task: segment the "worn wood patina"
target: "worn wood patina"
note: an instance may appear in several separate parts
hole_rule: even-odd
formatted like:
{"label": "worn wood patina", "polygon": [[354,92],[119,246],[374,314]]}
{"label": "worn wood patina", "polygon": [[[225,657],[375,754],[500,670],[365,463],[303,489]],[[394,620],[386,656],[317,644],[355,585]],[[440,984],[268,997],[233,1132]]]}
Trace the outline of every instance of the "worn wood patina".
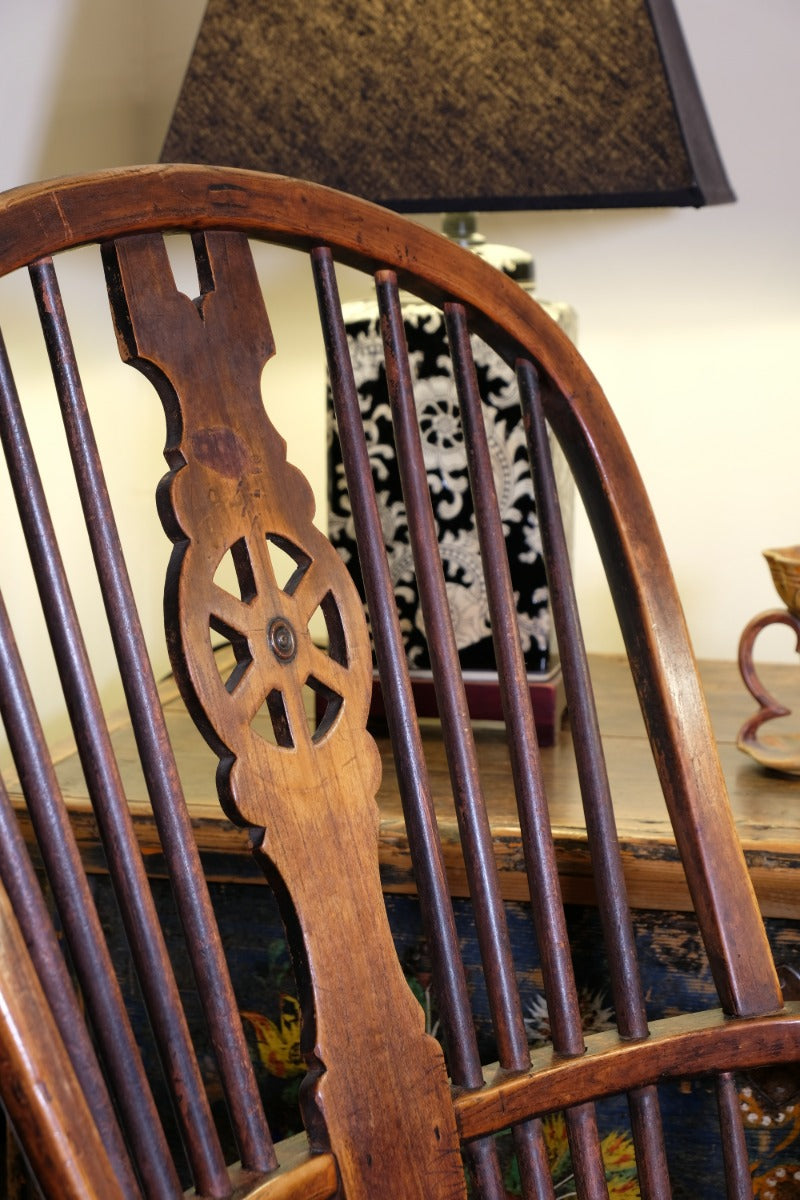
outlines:
{"label": "worn wood patina", "polygon": [[[46,744],[9,621],[0,622],[0,705],[38,855],[33,863],[4,800],[0,876],[16,916],[1,933],[8,962],[25,959],[34,988],[3,972],[0,997],[12,1018],[0,1024],[0,1092],[44,1196],[61,1196],[67,1167],[103,1149],[84,1191],[102,1197],[109,1170],[123,1196],[321,1196],[383,1200],[548,1199],[570,1186],[581,1200],[606,1200],[610,1184],[653,1199],[682,1192],[672,1160],[683,1144],[658,1088],[696,1076],[719,1108],[714,1143],[729,1196],[745,1197],[755,1186],[742,1111],[763,1115],[761,1100],[739,1094],[735,1072],[791,1068],[800,1056],[797,1002],[786,1004],[731,808],[717,746],[673,579],[641,479],[603,393],[573,345],[522,290],[475,256],[392,213],[314,185],[225,168],[132,168],[17,190],[0,199],[0,273],[28,268],[92,555],[175,916],[167,917],[139,844],[148,816],[132,803],[116,740],[106,721],[51,512],[60,473],[43,483],[8,354],[0,347],[0,427],[12,490],[63,689],[107,875],[85,874],[75,828]],[[165,635],[185,713],[161,705],[58,280],[59,252],[99,243],[122,371],[140,368],[166,411],[168,472],[157,489],[158,513],[173,548],[164,591]],[[547,760],[537,744],[473,347],[480,336],[514,368],[571,726],[577,785],[586,833],[576,842],[557,818],[560,753]],[[458,657],[404,335],[401,288],[443,308],[456,386],[447,413],[464,455],[504,718],[502,738],[472,728]],[[372,637],[346,570],[314,523],[310,490],[268,417],[274,295],[265,303],[247,242],[253,237],[303,252],[316,295],[308,331],[324,345]],[[583,643],[546,428],[559,440],[590,519],[615,601],[664,808],[643,856],[625,804],[615,809],[613,772]],[[441,729],[434,739],[417,723],[377,497],[381,477],[354,383],[338,289],[337,266],[360,268],[375,287],[391,416]],[[235,994],[224,905],[214,903],[195,830],[212,779],[222,808],[276,893],[292,957],[275,1020]],[[646,955],[628,889],[644,885],[644,860],[682,869],[702,949],[712,1011],[652,1016]],[[588,1030],[572,908],[565,899],[596,899],[594,939],[610,1014]],[[252,1059],[257,1054],[296,1079],[307,1138],[284,1148]],[[411,862],[421,938],[397,956],[378,871],[383,842],[387,885],[409,888]],[[381,754],[366,726],[373,667],[379,674],[397,783],[380,792]],[[199,296],[176,287],[164,238],[191,233]],[[209,746],[203,786],[178,761],[175,733],[190,719]],[[61,1098],[47,1120],[27,1119],[26,1104],[53,1069],[52,1038],[64,1044],[57,1070]],[[607,1101],[629,1115],[613,1170],[603,1115]],[[46,905],[56,909],[78,988],[64,985]],[[457,893],[468,892],[474,961],[465,954]],[[307,622],[320,609],[328,637],[324,649],[312,641]],[[247,931],[267,934],[268,915],[251,913]],[[33,903],[36,865],[46,877],[46,898]],[[217,569],[229,558],[236,583],[222,586]],[[230,668],[213,651],[221,638],[233,648]],[[123,413],[115,432],[127,437],[136,415]],[[106,878],[121,920],[108,920]],[[136,1036],[151,1027],[152,1057]],[[274,551],[292,564],[279,578]],[[507,900],[510,879],[524,903]]]}

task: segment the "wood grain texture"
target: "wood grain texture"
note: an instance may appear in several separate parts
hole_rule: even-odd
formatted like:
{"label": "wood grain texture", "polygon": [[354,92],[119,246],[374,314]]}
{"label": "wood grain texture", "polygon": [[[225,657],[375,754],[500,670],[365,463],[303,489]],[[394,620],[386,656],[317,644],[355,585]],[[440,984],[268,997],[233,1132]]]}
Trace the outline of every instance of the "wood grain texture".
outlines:
{"label": "wood grain texture", "polygon": [[[236,1003],[227,981],[227,970],[199,860],[192,841],[188,818],[164,724],[142,627],[136,615],[136,605],[80,373],[80,369],[53,260],[47,259],[29,267],[86,523],[137,746],[165,856],[170,863],[172,882],[214,1042],[225,1050],[219,1054],[229,1109],[242,1159],[251,1169],[268,1170],[276,1165],[257,1095],[243,1035],[230,1020]],[[171,1045],[177,1041],[174,1029],[168,1038]],[[195,1118],[190,1122],[194,1128],[202,1123]],[[31,486],[26,472],[25,487]]]}
{"label": "wood grain texture", "polygon": [[614,1032],[586,1035],[586,1054],[580,1059],[564,1060],[548,1049],[531,1051],[531,1072],[512,1077],[487,1066],[487,1087],[482,1091],[456,1097],[456,1108],[460,1130],[464,1138],[480,1136],[490,1130],[503,1128],[513,1121],[607,1095],[645,1083],[686,1076],[689,1063],[693,1074],[740,1070],[771,1061],[800,1062],[800,1005],[793,1001],[782,1016],[737,1023],[718,1010],[651,1021],[648,1040],[627,1043]]}
{"label": "wood grain texture", "polygon": [[230,1171],[232,1190],[229,1200],[332,1200],[339,1192],[339,1179],[335,1157],[326,1153],[310,1153],[305,1135],[284,1139],[276,1146],[278,1166],[267,1178],[235,1167]]}
{"label": "wood grain texture", "polygon": [[[158,511],[173,546],[165,592],[167,641],[182,703],[166,702],[167,730],[176,742],[200,847],[255,849],[250,878],[263,871],[278,897],[289,938],[302,1007],[302,1047],[309,1070],[301,1095],[310,1151],[292,1149],[276,1174],[226,1168],[220,1144],[199,1189],[220,1196],[326,1196],[337,1186],[348,1200],[464,1200],[468,1193],[460,1149],[484,1200],[501,1200],[505,1184],[492,1134],[511,1125],[523,1195],[552,1194],[540,1117],[564,1108],[577,1191],[584,1200],[605,1196],[606,1183],[593,1101],[631,1089],[644,1103],[634,1120],[643,1125],[657,1081],[800,1059],[796,1009],[785,1010],[736,824],[752,832],[751,861],[767,878],[781,840],[746,808],[731,812],[713,728],[669,567],[637,468],[597,383],[569,341],[524,292],[479,259],[388,212],[313,185],[221,168],[164,167],[123,170],[19,190],[0,199],[0,273],[31,262],[58,380],[73,360],[63,332],[45,254],[99,240],[120,354],[152,382],[166,411],[168,473],[157,490]],[[448,307],[487,593],[494,619],[507,728],[473,728],[459,699],[460,674],[450,654],[445,580],[424,619],[444,626],[431,640],[447,712],[444,734],[428,725],[394,746],[414,748],[414,763],[398,762],[404,796],[391,778],[392,752],[365,729],[374,666],[362,608],[349,574],[314,522],[312,494],[266,414],[274,340],[246,240],[249,235],[312,252],[334,393],[351,407],[350,491],[375,514],[377,504],[335,289],[334,263],[374,272],[396,310],[400,286]],[[599,751],[582,656],[571,658],[571,732],[546,754],[535,743],[516,645],[513,614],[470,346],[478,334],[534,383],[536,410],[560,439],[595,532],[619,613],[642,719],[634,735],[628,701],[599,714],[615,807],[620,854],[597,858],[601,887],[590,881],[590,843],[615,839],[606,798],[599,795]],[[560,898],[596,901],[606,908],[606,935],[613,937],[631,902],[674,906],[678,873],[702,933],[723,1011],[647,1025],[622,952],[612,972],[625,993],[616,1031],[585,1037]],[[450,904],[446,889],[473,895],[490,1044],[502,1063],[477,1087],[475,1055],[461,1056],[454,1101],[443,1056],[401,971],[383,904],[382,887],[411,891],[422,868],[421,903]],[[78,839],[91,843],[109,792],[124,798],[120,775],[131,772],[124,832],[130,854],[137,828],[153,875],[168,869],[189,833],[185,822],[170,848],[153,838],[143,772],[124,724],[107,740],[99,706],[83,687],[89,669],[77,663],[68,687],[95,816],[73,804]],[[538,928],[538,967],[555,1047],[531,1056],[503,897],[530,894]],[[21,1034],[10,1019],[0,1044],[23,1091],[38,1086],[19,1046],[38,1043],[30,1018],[42,1003],[25,984],[20,996],[4,970],[0,983],[30,1024]],[[354,518],[361,554],[376,558],[384,581],[369,597],[377,644],[393,621],[378,622],[376,608],[394,603],[379,520],[364,521]],[[173,229],[192,232],[200,291],[194,301],[176,288],[162,234]],[[394,409],[414,417],[399,313],[384,343]],[[732,1195],[750,1185],[731,1078],[722,1091]],[[546,536],[554,589],[565,598],[559,635],[572,639],[567,554]],[[81,643],[62,589],[47,599],[54,572],[42,562],[37,573],[52,623],[66,611],[70,655]],[[655,1195],[667,1194],[657,1145],[639,1138],[640,1182]],[[438,571],[435,537],[418,537],[418,574]],[[406,669],[400,644],[377,661],[396,686]],[[460,961],[441,953],[432,989],[451,986]],[[29,551],[36,562],[50,525],[28,518]],[[76,1158],[44,1115],[42,1128],[56,1157]],[[14,470],[23,517],[32,490],[19,460]],[[75,379],[58,388],[66,410],[82,407]],[[392,710],[393,734],[415,716],[402,708],[407,687]],[[314,614],[328,629],[325,650],[308,633]],[[153,976],[144,982],[170,1009],[179,1005]],[[0,391],[13,410],[14,385],[5,359]],[[133,617],[128,600],[110,608],[112,624]],[[179,1110],[198,1098],[178,1081]],[[570,757],[570,737],[582,765],[582,789]],[[211,648],[218,637],[231,643],[227,660]],[[112,873],[118,845],[104,830]],[[60,768],[67,795],[74,762]],[[425,526],[424,502],[409,525]],[[138,858],[139,892],[150,895]],[[662,798],[643,811],[643,792]],[[80,428],[71,443],[90,444]]]}
{"label": "wood grain texture", "polygon": [[[57,191],[45,184],[9,193],[1,211],[0,270],[17,266],[47,251],[137,229],[170,228],[195,229],[223,223],[248,233],[267,223],[275,240],[304,248],[319,242],[321,229],[341,260],[367,269],[390,268],[423,298],[436,302],[452,293],[468,306],[474,328],[513,362],[521,351],[533,354],[542,368],[544,409],[571,466],[592,524],[617,605],[655,753],[656,763],[696,909],[701,918],[724,1004],[732,1011],[747,1015],[779,1005],[777,983],[769,977],[769,957],[753,894],[729,812],[724,783],[679,599],[644,486],[616,421],[596,381],[567,338],[524,292],[475,257],[470,261],[442,239],[366,202],[347,201],[328,189],[255,173],[208,168],[167,167],[124,170],[61,183]],[[717,878],[741,880],[734,890],[716,885]],[[738,954],[743,943],[751,948],[746,956]],[[709,872],[712,842],[715,873]]]}
{"label": "wood grain texture", "polygon": [[[595,684],[604,746],[609,765],[627,889],[634,907],[682,911],[692,907],[627,664],[619,657],[590,656],[590,671]],[[763,915],[793,918],[800,907],[800,780],[768,774],[736,750],[736,732],[753,707],[733,663],[700,662],[700,674],[709,705],[737,829]],[[159,687],[188,800],[194,835],[202,852],[207,876],[218,881],[258,881],[261,877],[251,860],[248,836],[220,812],[213,776],[215,758],[189,718],[171,677]],[[588,860],[578,779],[567,724],[554,747],[548,747],[541,758],[556,841],[562,890],[568,903],[595,903],[595,891]],[[509,765],[502,730],[488,726],[477,731],[476,743],[504,899],[527,900],[528,888],[522,865],[519,827],[509,783]],[[380,812],[379,851],[384,890],[401,894],[416,890],[391,748],[385,735],[376,738],[382,756],[382,777],[377,795]],[[422,733],[451,892],[460,897],[468,894],[440,734],[435,723],[425,722]],[[139,839],[146,853],[149,872],[158,876],[165,869],[127,715],[120,714],[111,733]],[[91,870],[104,870],[82,774],[68,744],[59,755],[58,774],[84,860]],[[796,670],[790,666],[771,667],[772,688],[798,707]],[[229,670],[234,662],[232,651],[223,652],[220,670]]]}
{"label": "wood grain texture", "polygon": [[[423,1016],[400,971],[382,904],[377,858],[379,754],[366,729],[372,657],[360,602],[340,557],[312,524],[313,500],[309,485],[285,460],[285,445],[266,418],[258,381],[274,346],[246,240],[236,234],[208,234],[197,247],[204,296],[197,306],[176,291],[161,236],[128,237],[106,250],[106,264],[122,354],[156,381],[168,418],[167,458],[174,470],[161,489],[161,516],[175,543],[166,592],[167,631],[176,675],[204,734],[220,758],[217,779],[220,797],[231,818],[252,827],[257,853],[283,905],[298,974],[310,986],[304,1000],[303,1046],[314,1083],[304,1092],[307,1124],[318,1149],[333,1144],[347,1197],[424,1197],[431,1176],[438,1178],[442,1197],[464,1196],[463,1176],[441,1049],[423,1033]],[[227,684],[220,675],[209,638],[212,630],[230,635],[239,661]],[[307,685],[328,697],[331,711],[312,734],[301,694]],[[216,583],[217,569],[229,553],[234,561],[241,595],[235,596]],[[327,652],[314,646],[307,626],[321,608],[330,634]],[[273,545],[291,558],[295,570],[281,584],[270,552]],[[254,727],[255,717],[266,707],[273,730],[272,742]],[[392,1041],[382,1038],[386,1012],[392,1012]],[[339,970],[346,953],[347,976]]]}
{"label": "wood grain texture", "polygon": [[48,1195],[58,1195],[66,1200],[84,1200],[88,1196],[122,1200],[124,1194],[109,1162],[30,959],[5,890],[0,885],[0,978],[15,985],[0,989],[0,1097],[26,1155]]}

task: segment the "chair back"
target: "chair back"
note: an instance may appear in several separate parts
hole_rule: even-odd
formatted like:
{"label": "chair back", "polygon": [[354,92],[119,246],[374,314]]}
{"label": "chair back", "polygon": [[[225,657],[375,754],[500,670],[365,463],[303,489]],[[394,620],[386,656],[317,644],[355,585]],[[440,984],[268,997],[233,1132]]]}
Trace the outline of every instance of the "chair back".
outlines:
{"label": "chair back", "polygon": [[[146,1070],[34,697],[6,609],[0,610],[2,715],[24,804],[1,792],[2,1102],[45,1196],[173,1196],[346,1197],[350,1200],[504,1200],[512,1185],[522,1197],[555,1197],[553,1114],[562,1113],[574,1193],[583,1200],[607,1196],[608,1152],[598,1125],[598,1102],[622,1094],[630,1111],[630,1195],[671,1196],[657,1082],[694,1073],[716,1078],[728,1195],[749,1196],[750,1175],[734,1075],[737,1068],[798,1058],[796,1013],[786,1010],[736,832],[676,590],[641,479],[603,395],[572,343],[523,290],[477,257],[401,217],[323,188],[253,172],[154,166],[22,188],[0,199],[0,275],[28,269],[119,677],[228,1113],[221,1123],[205,1083],[156,907],[75,594],[58,540],[63,475],[39,464],[22,397],[12,372],[13,346],[0,349],[0,432],[30,565],[104,854],[174,1115],[166,1114]],[[273,1143],[156,682],[160,649],[139,615],[152,575],[131,580],[122,533],[96,424],[110,425],[112,449],[135,444],[145,413],[116,410],[111,366],[98,396],[84,383],[56,257],[82,245],[101,259],[118,356],[145,376],[164,407],[167,473],[135,484],[156,490],[157,513],[172,547],[162,586],[168,659],[186,708],[216,757],[216,787],[226,817],[243,827],[280,907],[293,960],[307,1074],[299,1095],[306,1135]],[[709,1013],[650,1021],[587,659],[583,643],[553,456],[556,441],[572,472],[602,554],[720,1005]],[[614,1021],[611,1031],[585,1033],[523,646],[534,636],[521,619],[508,547],[509,511],[491,440],[506,425],[482,393],[486,346],[516,386],[502,401],[520,415],[511,467],[537,504],[526,553],[541,550],[577,760]],[[472,571],[484,606],[478,619],[492,645],[530,906],[530,935],[550,1037],[533,1049],[502,896],[453,611],[454,569],[448,566],[437,488],[473,509]],[[356,560],[347,564],[316,525],[314,497],[273,422],[270,373],[277,346],[269,314],[281,305],[275,278],[258,278],[251,241],[290,247],[307,257],[318,305],[306,337],[323,341]],[[367,726],[375,671],[387,721],[442,1032],[435,1039],[403,974],[383,901],[378,855],[380,755]],[[491,1062],[477,1033],[406,651],[400,594],[414,584],[471,901],[491,1031]],[[341,266],[371,275],[379,311],[380,421],[392,427],[388,450],[358,388],[336,277]],[[416,396],[403,293],[442,311],[456,395],[437,424]],[[176,233],[191,234],[198,296],[178,287],[167,247]],[[389,453],[402,482],[402,530],[381,486]],[[405,575],[391,568],[401,538]],[[17,561],[3,567],[17,596]]]}

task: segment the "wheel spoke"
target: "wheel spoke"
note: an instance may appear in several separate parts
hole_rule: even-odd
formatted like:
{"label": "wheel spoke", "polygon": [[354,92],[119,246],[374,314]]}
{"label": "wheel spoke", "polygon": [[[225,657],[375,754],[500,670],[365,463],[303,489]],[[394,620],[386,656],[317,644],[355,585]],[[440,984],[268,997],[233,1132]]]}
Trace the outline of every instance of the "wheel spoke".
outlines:
{"label": "wheel spoke", "polygon": [[254,607],[257,601],[245,602],[217,584],[212,584],[211,589],[210,614],[210,626],[231,639],[234,634],[246,635],[253,622]]}
{"label": "wheel spoke", "polygon": [[321,649],[315,646],[310,646],[308,657],[310,669],[309,673],[322,685],[338,695],[343,695],[348,685],[348,669],[334,660]]}

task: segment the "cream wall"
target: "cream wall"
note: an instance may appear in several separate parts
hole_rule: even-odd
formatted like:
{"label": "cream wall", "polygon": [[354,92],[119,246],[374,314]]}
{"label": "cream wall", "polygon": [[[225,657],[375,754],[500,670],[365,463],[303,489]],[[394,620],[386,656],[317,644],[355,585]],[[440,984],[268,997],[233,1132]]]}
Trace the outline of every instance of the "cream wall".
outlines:
{"label": "cream wall", "polygon": [[[792,0],[676,0],[727,170],[739,198],[737,204],[708,210],[498,215],[482,219],[484,234],[534,251],[542,295],[569,299],[580,311],[580,345],[612,401],[643,471],[673,561],[697,652],[706,657],[733,658],[742,626],[753,613],[772,605],[774,595],[760,552],[764,546],[800,541],[797,513],[798,397],[796,372],[800,310],[798,217],[800,101],[800,7]],[[0,101],[2,108],[0,187],[71,171],[155,159],[203,8],[202,0],[28,0],[26,5],[6,5],[0,20]],[[264,378],[269,407],[289,442],[290,456],[305,467],[324,496],[324,434],[321,354],[304,350],[297,314],[310,286],[284,253],[265,260],[268,289],[286,297],[272,311],[280,353]],[[101,367],[86,383],[119,453],[118,502],[132,527],[150,520],[150,485],[137,484],[136,457],[160,441],[160,421],[132,371],[123,385]],[[619,648],[612,615],[584,524],[578,527],[575,560],[589,647],[599,652]],[[121,388],[138,419],[123,440],[100,398]],[[20,354],[18,372],[28,387],[46,389],[46,371],[33,349]],[[0,293],[0,320],[7,336],[18,324],[19,292]],[[138,584],[147,580],[162,562],[145,548],[131,567]],[[767,658],[793,658],[789,634],[763,644]],[[55,420],[43,397],[35,431],[48,441]],[[80,301],[86,348],[92,356],[95,336],[90,306]],[[3,566],[3,588],[14,608],[22,588]],[[144,614],[149,628],[159,626],[158,603],[150,602]],[[83,296],[84,279],[76,270],[75,295]],[[106,650],[101,638],[94,652],[101,665]],[[74,518],[62,516],[68,533]]]}

